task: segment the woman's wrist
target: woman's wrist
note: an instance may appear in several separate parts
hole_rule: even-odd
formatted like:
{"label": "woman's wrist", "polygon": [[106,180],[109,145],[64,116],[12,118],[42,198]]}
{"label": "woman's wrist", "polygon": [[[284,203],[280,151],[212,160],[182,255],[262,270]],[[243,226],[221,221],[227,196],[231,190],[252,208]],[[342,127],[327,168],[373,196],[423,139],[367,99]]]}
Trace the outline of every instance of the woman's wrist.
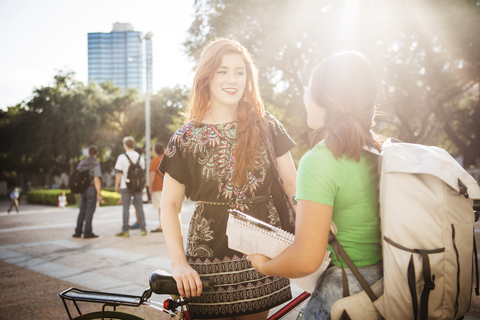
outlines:
{"label": "woman's wrist", "polygon": [[175,257],[171,257],[171,260],[172,268],[187,266],[189,266],[185,255],[181,256]]}

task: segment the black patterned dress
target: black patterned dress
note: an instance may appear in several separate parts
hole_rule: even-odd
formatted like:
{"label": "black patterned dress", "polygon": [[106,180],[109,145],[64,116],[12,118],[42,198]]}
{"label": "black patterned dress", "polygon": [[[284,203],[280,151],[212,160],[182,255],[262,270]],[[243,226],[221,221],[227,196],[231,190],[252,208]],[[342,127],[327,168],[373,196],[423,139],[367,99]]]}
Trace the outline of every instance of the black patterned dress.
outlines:
{"label": "black patterned dress", "polygon": [[[220,125],[202,124],[196,128],[191,122],[183,125],[172,135],[159,169],[186,186],[186,197],[197,202],[194,213],[190,222],[186,252],[188,263],[204,278],[209,278],[215,282],[215,289],[209,292],[205,292],[199,297],[189,299],[191,308],[196,319],[220,318],[257,313],[270,309],[292,298],[288,279],[264,276],[251,266],[243,253],[229,249],[226,228],[229,208],[235,208],[276,226],[280,226],[279,216],[271,200],[253,204],[228,205],[238,199],[247,199],[260,196],[269,196],[272,179],[272,168],[266,149],[262,147],[254,172],[248,172],[248,182],[240,187],[233,185],[232,179],[237,126],[236,121]],[[294,143],[285,131],[282,125],[272,116],[267,114],[277,157],[283,155],[293,147]],[[204,202],[216,202],[211,204]]]}

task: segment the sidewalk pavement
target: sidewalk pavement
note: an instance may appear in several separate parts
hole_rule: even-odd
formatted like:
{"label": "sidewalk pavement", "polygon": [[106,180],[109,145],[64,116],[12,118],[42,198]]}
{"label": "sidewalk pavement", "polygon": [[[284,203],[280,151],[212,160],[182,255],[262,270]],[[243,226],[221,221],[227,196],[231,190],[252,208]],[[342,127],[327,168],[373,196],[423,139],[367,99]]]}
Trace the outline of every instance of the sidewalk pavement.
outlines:
{"label": "sidewalk pavement", "polygon": [[[129,238],[114,237],[115,233],[121,230],[122,220],[122,206],[98,207],[93,218],[93,232],[100,236],[92,239],[72,238],[78,212],[77,208],[67,208],[63,210],[57,207],[26,204],[25,199],[20,199],[20,213],[11,212],[7,214],[9,202],[0,200],[0,288],[0,300],[0,319],[69,319],[58,294],[70,287],[134,295],[141,295],[147,287],[150,274],[157,268],[171,272],[171,265],[163,233],[150,233],[159,226],[158,210],[154,209],[151,204],[144,204],[148,235],[142,237],[139,230],[131,230]],[[117,310],[135,314],[148,319],[170,319],[161,312],[145,307],[135,308],[121,307]],[[194,204],[185,199],[181,214],[183,234],[186,235]],[[99,306],[91,303],[84,303],[79,305],[83,312],[88,311],[99,310]],[[132,205],[130,212],[130,224],[135,223],[135,212]],[[155,296],[153,300],[162,303],[168,296]],[[297,287],[292,286],[293,295],[299,295],[302,291]],[[295,312],[286,319],[295,319]],[[77,315],[72,304],[69,308]]]}
{"label": "sidewalk pavement", "polygon": [[[20,212],[7,214],[10,201],[0,201],[0,299],[0,319],[69,319],[58,294],[71,287],[89,290],[94,290],[139,295],[147,288],[149,275],[156,269],[172,271],[163,233],[149,233],[158,227],[159,222],[158,211],[149,204],[144,205],[148,235],[142,237],[139,230],[131,230],[129,238],[118,238],[113,235],[121,229],[122,207],[118,206],[97,208],[93,222],[93,231],[100,236],[94,239],[72,238],[78,212],[77,208],[67,208],[63,210],[57,207],[27,204],[22,197],[20,204]],[[148,319],[170,319],[162,313],[145,307],[136,308],[119,307],[120,311],[132,313]],[[183,234],[186,235],[194,204],[185,199],[181,214]],[[475,296],[467,320],[480,319],[480,298]],[[84,303],[79,306],[84,311],[98,310],[99,306],[91,303]],[[135,211],[131,208],[130,220],[131,224],[135,221]],[[301,291],[298,287],[292,286],[294,295],[298,295]],[[155,296],[155,301],[162,302],[167,296]],[[287,319],[295,319],[297,312],[293,312]],[[71,304],[71,310],[76,314]]]}

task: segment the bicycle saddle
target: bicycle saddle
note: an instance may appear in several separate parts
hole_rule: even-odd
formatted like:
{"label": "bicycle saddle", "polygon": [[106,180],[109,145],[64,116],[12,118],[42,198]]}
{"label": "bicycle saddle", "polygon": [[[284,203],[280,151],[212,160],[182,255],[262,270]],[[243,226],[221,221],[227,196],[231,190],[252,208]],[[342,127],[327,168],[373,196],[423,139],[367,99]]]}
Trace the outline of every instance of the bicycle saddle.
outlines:
{"label": "bicycle saddle", "polygon": [[[151,273],[149,283],[150,287],[155,294],[179,294],[178,290],[177,285],[172,275],[167,272],[163,270],[158,269]],[[209,280],[201,279],[203,287],[202,291],[208,291],[213,290],[214,285],[213,281]]]}

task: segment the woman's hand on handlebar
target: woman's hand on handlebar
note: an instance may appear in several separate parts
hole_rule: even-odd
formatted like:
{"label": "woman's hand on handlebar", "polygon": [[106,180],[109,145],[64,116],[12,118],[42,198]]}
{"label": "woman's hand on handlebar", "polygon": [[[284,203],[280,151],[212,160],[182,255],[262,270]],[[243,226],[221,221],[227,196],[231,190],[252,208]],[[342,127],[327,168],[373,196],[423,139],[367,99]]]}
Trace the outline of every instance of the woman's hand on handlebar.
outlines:
{"label": "woman's hand on handlebar", "polygon": [[182,297],[190,298],[191,297],[200,296],[202,292],[202,283],[200,277],[196,271],[188,264],[184,265],[182,264],[174,267],[172,274],[176,282],[179,293]]}

